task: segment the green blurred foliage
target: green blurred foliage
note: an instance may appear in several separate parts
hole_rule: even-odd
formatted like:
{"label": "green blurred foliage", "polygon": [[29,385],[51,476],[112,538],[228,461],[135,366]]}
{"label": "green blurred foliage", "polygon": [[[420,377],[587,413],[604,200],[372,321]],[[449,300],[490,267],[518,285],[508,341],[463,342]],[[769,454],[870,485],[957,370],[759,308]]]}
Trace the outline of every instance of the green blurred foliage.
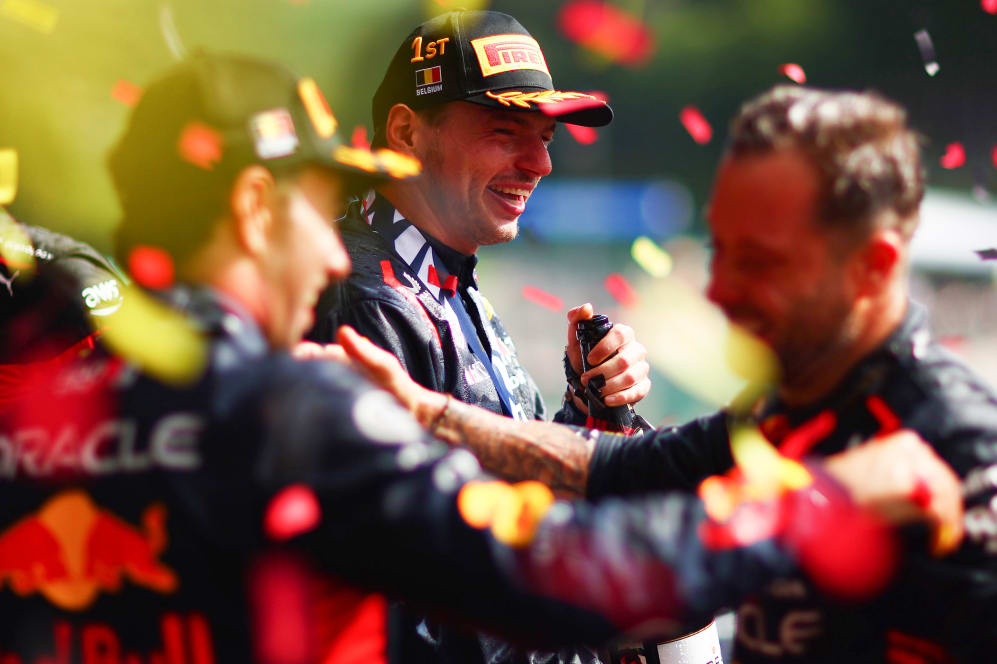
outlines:
{"label": "green blurred foliage", "polygon": [[[904,103],[927,140],[926,158],[933,183],[967,189],[974,184],[994,184],[991,150],[997,141],[997,88],[992,84],[997,44],[997,17],[983,13],[977,0],[608,0],[645,20],[655,36],[656,52],[646,65],[634,69],[609,63],[569,42],[556,30],[559,1],[494,0],[490,7],[516,15],[540,41],[557,84],[561,89],[602,90],[609,94],[618,117],[593,146],[581,147],[562,131],[552,148],[557,176],[670,177],[686,183],[702,206],[725,136],[727,122],[742,101],[778,82],[789,82],[778,73],[780,63],[800,63],[812,84],[833,87],[876,88]],[[19,218],[76,235],[105,250],[119,211],[103,165],[105,154],[121,130],[129,109],[111,98],[111,89],[120,78],[142,86],[174,60],[162,33],[163,11],[168,11],[185,48],[244,52],[281,60],[300,73],[314,76],[326,93],[346,133],[369,120],[369,100],[391,56],[410,27],[446,4],[441,0],[39,0],[60,11],[54,30],[47,35],[5,15],[0,1],[0,147],[17,147],[21,160],[21,191],[10,211]],[[697,106],[714,127],[714,139],[706,146],[695,145],[677,120],[685,105]],[[912,33],[927,27],[935,41],[941,72],[933,78],[926,76]],[[943,172],[936,164],[947,142],[963,141],[969,160],[963,169]]]}

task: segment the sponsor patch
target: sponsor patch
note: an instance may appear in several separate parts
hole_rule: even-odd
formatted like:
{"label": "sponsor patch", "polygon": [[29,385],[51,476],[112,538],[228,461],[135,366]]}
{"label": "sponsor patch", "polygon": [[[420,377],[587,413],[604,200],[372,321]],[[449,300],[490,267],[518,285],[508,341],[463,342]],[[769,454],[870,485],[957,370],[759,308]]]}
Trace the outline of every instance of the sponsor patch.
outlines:
{"label": "sponsor patch", "polygon": [[280,108],[255,114],[250,119],[250,131],[253,138],[256,153],[262,159],[269,159],[287,156],[294,153],[299,143],[292,117],[286,109]]}
{"label": "sponsor patch", "polygon": [[484,77],[517,70],[534,70],[542,72],[550,76],[543,54],[536,40],[526,35],[518,34],[503,34],[475,39],[471,41]]}

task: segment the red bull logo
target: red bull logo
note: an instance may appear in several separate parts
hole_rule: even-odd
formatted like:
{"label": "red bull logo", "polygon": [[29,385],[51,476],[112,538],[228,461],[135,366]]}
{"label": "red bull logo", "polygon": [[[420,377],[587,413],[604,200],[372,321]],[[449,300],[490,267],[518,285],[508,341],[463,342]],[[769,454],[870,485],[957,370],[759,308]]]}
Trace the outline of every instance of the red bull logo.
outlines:
{"label": "red bull logo", "polygon": [[173,593],[179,584],[175,573],[156,559],[167,544],[165,507],[159,504],[150,505],[143,514],[141,528],[136,527],[94,504],[86,492],[74,489],[61,492],[43,504],[37,512],[21,519],[0,535],[0,590],[6,585],[19,595],[25,596],[38,592],[59,608],[76,611],[83,610],[93,603],[100,592],[118,593],[124,581],[164,594]]}

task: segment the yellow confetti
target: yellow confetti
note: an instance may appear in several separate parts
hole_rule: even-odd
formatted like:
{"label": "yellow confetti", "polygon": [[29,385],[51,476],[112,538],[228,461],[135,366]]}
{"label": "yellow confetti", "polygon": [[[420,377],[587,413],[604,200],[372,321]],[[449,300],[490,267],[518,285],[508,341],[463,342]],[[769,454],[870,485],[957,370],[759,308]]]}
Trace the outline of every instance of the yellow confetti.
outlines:
{"label": "yellow confetti", "polygon": [[703,296],[675,278],[648,280],[646,284],[634,285],[642,294],[639,304],[630,310],[628,323],[635,329],[636,335],[648,349],[648,361],[678,386],[704,402],[717,407],[731,407],[735,410],[748,407],[777,382],[779,375],[778,364],[770,348],[763,342],[739,327],[729,324],[722,312]]}
{"label": "yellow confetti", "polygon": [[465,521],[473,527],[481,529],[490,528],[496,539],[510,546],[517,547],[528,544],[532,539],[538,525],[555,500],[550,488],[540,482],[528,481],[511,484],[499,481],[485,482],[476,481],[466,484],[458,495],[458,509]]}
{"label": "yellow confetti", "polygon": [[735,429],[731,436],[731,449],[734,460],[747,481],[750,498],[766,500],[782,490],[795,490],[808,486],[812,481],[811,475],[800,463],[782,456],[765,438],[755,426],[742,426]]}
{"label": "yellow confetti", "polygon": [[18,185],[18,154],[16,150],[12,148],[4,148],[0,150],[0,205],[6,205],[12,202],[16,196]]}
{"label": "yellow confetti", "polygon": [[207,341],[188,318],[152,297],[136,286],[125,286],[122,295],[122,305],[113,315],[94,322],[97,327],[105,327],[101,339],[114,353],[135,364],[145,372],[166,383],[173,385],[187,385],[197,380],[201,375],[207,363]]}
{"label": "yellow confetti", "polygon": [[327,139],[334,135],[338,123],[315,80],[309,77],[300,80],[298,84],[298,91],[317,134],[322,138]]}
{"label": "yellow confetti", "polygon": [[631,254],[634,260],[647,272],[655,277],[665,277],[671,272],[673,264],[671,256],[650,239],[642,235],[633,242],[631,249]]}
{"label": "yellow confetti", "polygon": [[0,260],[7,268],[9,275],[20,271],[20,277],[26,277],[34,273],[36,263],[35,258],[36,250],[33,246],[30,238],[24,228],[4,210],[0,208]]}
{"label": "yellow confetti", "polygon": [[0,14],[33,28],[45,34],[50,34],[54,29],[59,16],[58,10],[37,0],[4,0],[0,8]]}

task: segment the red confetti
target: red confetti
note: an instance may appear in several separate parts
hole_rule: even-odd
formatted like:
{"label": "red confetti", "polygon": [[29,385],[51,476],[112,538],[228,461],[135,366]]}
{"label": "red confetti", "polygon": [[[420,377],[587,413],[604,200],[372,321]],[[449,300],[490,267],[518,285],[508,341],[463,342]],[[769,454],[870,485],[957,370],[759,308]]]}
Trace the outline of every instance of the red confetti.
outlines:
{"label": "red confetti", "polygon": [[545,114],[552,117],[556,117],[578,111],[602,106],[604,102],[608,102],[608,97],[605,93],[599,92],[590,92],[591,97],[586,97],[575,99],[568,99],[557,102],[542,104],[539,105],[540,110]]}
{"label": "red confetti", "polygon": [[965,151],[961,143],[955,142],[947,145],[945,153],[940,161],[941,166],[946,169],[953,169],[961,167],[965,162],[966,158]]}
{"label": "red confetti", "polygon": [[172,260],[169,254],[161,248],[149,246],[138,246],[133,249],[128,258],[128,270],[136,282],[141,286],[152,289],[165,289],[172,285],[174,278],[174,268]]}
{"label": "red confetti", "polygon": [[995,145],[992,152],[992,161],[995,167],[997,167],[997,145]]}
{"label": "red confetti", "polygon": [[680,120],[683,125],[695,142],[702,145],[707,143],[712,139],[713,130],[705,118],[697,108],[693,106],[687,106],[680,112]]}
{"label": "red confetti", "polygon": [[594,128],[566,123],[564,125],[573,138],[583,145],[589,145],[595,142],[598,138],[598,134]]}
{"label": "red confetti", "polygon": [[119,79],[114,85],[111,92],[112,98],[126,106],[131,107],[136,106],[142,94],[142,88],[124,79]]}
{"label": "red confetti", "polygon": [[804,70],[800,65],[792,63],[787,63],[779,66],[779,72],[791,80],[801,85],[806,83],[806,76]]}
{"label": "red confetti", "polygon": [[368,139],[366,127],[362,126],[357,126],[354,130],[351,139],[351,143],[352,147],[362,150],[370,150],[371,145]]}
{"label": "red confetti", "polygon": [[559,13],[558,20],[559,28],[567,38],[617,63],[632,66],[640,65],[647,61],[654,51],[654,40],[650,29],[638,18],[600,0],[576,0],[566,4]]}
{"label": "red confetti", "polygon": [[185,160],[202,169],[209,170],[222,158],[222,137],[216,130],[204,124],[197,122],[191,122],[186,125],[181,133],[178,145],[180,156]]}
{"label": "red confetti", "polygon": [[997,14],[997,0],[981,0],[981,6],[984,11],[991,14]]}
{"label": "red confetti", "polygon": [[280,491],[270,502],[266,510],[264,521],[264,530],[269,537],[276,540],[284,540],[313,529],[319,522],[321,518],[321,509],[313,491],[305,485],[297,484],[288,487]]}
{"label": "red confetti", "polygon": [[606,289],[622,306],[627,307],[634,306],[637,302],[639,298],[636,292],[622,275],[618,273],[612,273],[605,278],[604,285]]}
{"label": "red confetti", "polygon": [[532,302],[555,312],[562,312],[564,307],[562,299],[552,294],[535,287],[527,285],[523,287],[521,293],[524,298]]}

